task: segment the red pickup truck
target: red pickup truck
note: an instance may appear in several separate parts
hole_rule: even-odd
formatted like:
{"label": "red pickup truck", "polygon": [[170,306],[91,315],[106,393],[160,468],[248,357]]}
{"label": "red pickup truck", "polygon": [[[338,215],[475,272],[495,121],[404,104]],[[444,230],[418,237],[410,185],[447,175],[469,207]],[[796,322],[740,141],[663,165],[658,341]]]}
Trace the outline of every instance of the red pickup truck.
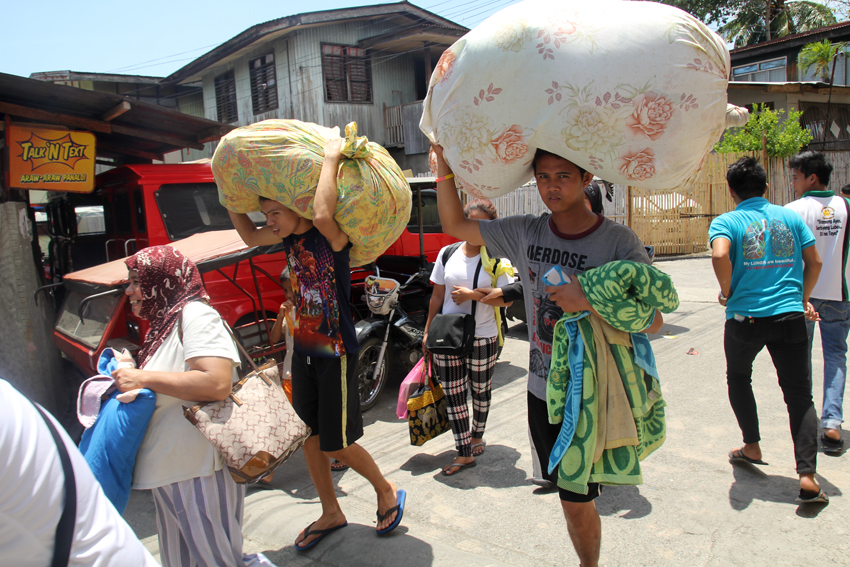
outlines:
{"label": "red pickup truck", "polygon": [[[47,272],[55,275],[57,284],[65,273],[93,267],[126,257],[145,247],[175,242],[196,234],[233,229],[227,212],[219,202],[218,193],[209,163],[126,165],[98,175],[94,193],[87,195],[67,195],[52,201],[47,207],[49,232],[52,237]],[[54,335],[54,343],[88,376],[95,374],[97,355],[107,346],[137,348],[147,330],[147,322],[134,317],[119,294],[107,293],[90,301],[81,326],[78,317],[80,304],[85,298],[108,290],[70,277],[56,293],[62,304]],[[285,296],[277,278],[287,263],[283,254],[268,254],[235,262],[225,268],[210,271],[203,277],[213,305],[230,326],[237,329],[247,348],[267,343],[269,329]],[[424,250],[424,262],[434,262],[441,247],[456,240],[441,232],[432,180],[411,180],[412,187],[422,186],[420,210],[415,191],[411,222],[400,237],[376,263],[382,270],[402,274],[415,274],[421,261],[420,250]],[[94,208],[102,207],[103,229],[78,235],[75,210],[84,207],[89,215]],[[366,270],[354,273],[353,299],[356,319],[369,316],[362,302],[362,283]],[[420,247],[419,210],[423,219],[423,234]],[[255,220],[259,225],[265,221],[258,212]],[[100,223],[89,223],[98,228]]]}

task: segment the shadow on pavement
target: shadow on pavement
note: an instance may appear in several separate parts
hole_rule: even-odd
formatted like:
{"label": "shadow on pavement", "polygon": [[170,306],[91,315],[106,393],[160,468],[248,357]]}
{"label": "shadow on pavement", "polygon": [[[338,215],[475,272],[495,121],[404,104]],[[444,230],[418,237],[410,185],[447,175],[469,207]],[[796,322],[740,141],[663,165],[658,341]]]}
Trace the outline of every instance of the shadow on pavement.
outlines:
{"label": "shadow on pavement", "polygon": [[647,335],[650,341],[653,341],[661,339],[666,335],[677,336],[682,335],[690,331],[689,328],[667,323],[665,322],[661,329],[659,333]]}
{"label": "shadow on pavement", "polygon": [[[386,562],[364,552],[367,548],[384,558],[389,553],[403,559],[404,567],[431,567],[435,561],[432,548],[429,544],[415,537],[408,535],[408,528],[402,524],[387,536],[376,536],[374,527],[356,523],[350,523],[345,528],[328,535],[326,539],[309,551],[303,552],[297,551],[293,543],[277,550],[267,550],[263,552],[269,560],[278,565],[344,565],[348,567],[372,567]],[[379,550],[370,543],[386,548]],[[357,549],[362,553],[351,553]]]}
{"label": "shadow on pavement", "polygon": [[476,467],[467,468],[450,476],[445,476],[441,474],[442,469],[451,462],[456,455],[454,450],[444,451],[436,455],[421,453],[416,454],[400,466],[400,470],[408,471],[413,476],[432,475],[435,480],[451,487],[466,490],[480,487],[501,488],[508,488],[524,486],[528,486],[527,473],[522,469],[515,466],[521,455],[516,449],[504,445],[488,444],[486,451],[486,458],[478,458]]}
{"label": "shadow on pavement", "polygon": [[[605,486],[596,501],[597,510],[600,516],[617,516],[624,519],[635,519],[642,518],[649,515],[652,511],[652,505],[640,492],[638,486]],[[624,514],[619,514],[624,511],[628,511]]]}
{"label": "shadow on pavement", "polygon": [[[799,480],[795,478],[765,474],[762,469],[750,464],[738,463],[732,466],[735,480],[730,487],[729,496],[730,506],[737,511],[741,511],[747,508],[755,500],[796,505],[794,501],[799,492]],[[828,504],[797,504],[796,514],[802,518],[815,518]],[[817,474],[816,479],[829,498],[842,495],[840,489]]]}

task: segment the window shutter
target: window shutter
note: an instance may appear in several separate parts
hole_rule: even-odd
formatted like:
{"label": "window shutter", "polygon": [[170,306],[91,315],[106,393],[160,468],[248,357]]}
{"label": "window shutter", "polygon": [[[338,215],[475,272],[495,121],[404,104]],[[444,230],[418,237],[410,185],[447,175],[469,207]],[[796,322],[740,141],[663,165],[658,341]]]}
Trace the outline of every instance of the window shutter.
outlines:
{"label": "window shutter", "polygon": [[372,102],[372,91],[371,62],[370,57],[365,49],[336,45],[322,44],[322,63],[326,102]]}
{"label": "window shutter", "polygon": [[347,67],[350,89],[350,100],[353,102],[372,102],[371,83],[371,63],[369,58],[364,49],[349,47],[347,50]]}
{"label": "window shutter", "polygon": [[273,53],[268,53],[262,57],[249,61],[249,70],[253,113],[257,114],[276,109],[278,108],[278,97],[276,81],[276,73]]}
{"label": "window shutter", "polygon": [[218,121],[228,123],[238,120],[238,113],[236,101],[236,87],[234,74],[232,70],[215,78],[215,92]]}

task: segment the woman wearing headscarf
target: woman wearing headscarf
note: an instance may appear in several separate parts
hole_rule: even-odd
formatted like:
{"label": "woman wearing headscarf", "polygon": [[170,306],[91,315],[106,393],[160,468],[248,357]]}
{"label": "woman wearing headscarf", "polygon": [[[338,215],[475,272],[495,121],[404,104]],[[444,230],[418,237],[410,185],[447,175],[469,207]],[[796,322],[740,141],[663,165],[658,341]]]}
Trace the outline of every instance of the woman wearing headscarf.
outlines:
{"label": "woman wearing headscarf", "polygon": [[243,555],[241,528],[245,489],[234,482],[220,454],[195,427],[184,418],[182,406],[225,399],[229,395],[239,361],[237,348],[219,315],[209,304],[209,298],[195,264],[171,246],[157,246],[144,249],[126,260],[129,284],[125,292],[135,315],[150,322],[150,328],[137,355],[138,369],[122,368],[112,373],[121,392],[146,387],[157,394],[156,408],[137,455],[132,486],[136,489],[151,489],[154,497],[161,561],[164,566],[201,565],[232,566],[273,566],[263,554]]}

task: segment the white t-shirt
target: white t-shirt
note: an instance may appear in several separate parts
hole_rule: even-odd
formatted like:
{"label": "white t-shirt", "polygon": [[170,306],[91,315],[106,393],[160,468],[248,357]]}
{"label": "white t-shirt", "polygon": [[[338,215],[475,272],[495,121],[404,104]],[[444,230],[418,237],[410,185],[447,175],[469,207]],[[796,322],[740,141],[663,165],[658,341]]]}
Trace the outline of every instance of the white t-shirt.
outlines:
{"label": "white t-shirt", "polygon": [[818,191],[813,195],[809,194],[784,206],[798,213],[815,236],[817,250],[823,262],[823,266],[816,284],[811,294],[811,298],[839,301],[843,301],[843,289],[849,277],[843,256],[844,243],[848,222],[847,208],[843,197],[837,196],[830,191]]}
{"label": "white t-shirt", "polygon": [[[56,529],[65,501],[64,474],[56,445],[42,416],[30,402],[5,380],[0,380],[0,462],[0,564],[18,567],[43,567],[50,564],[54,549]],[[105,495],[80,452],[59,423],[52,419],[68,451],[74,472],[77,496],[77,511],[70,560],[70,566],[113,567],[137,566],[145,567],[158,565]]]}
{"label": "white t-shirt", "polygon": [[[449,258],[446,266],[443,265],[443,254],[445,247],[439,253],[430,279],[433,283],[446,286],[442,309],[443,314],[463,313],[471,314],[473,301],[466,301],[459,305],[454,302],[451,295],[455,285],[472,289],[480,287],[493,287],[492,277],[482,266],[476,284],[472,283],[476,269],[481,258],[479,253],[469,259],[463,252],[463,245],[460,245]],[[479,302],[476,307],[476,325],[475,338],[492,338],[498,335],[494,308]],[[497,279],[496,287],[502,287],[513,282],[507,274],[502,274]]]}
{"label": "white t-shirt", "polygon": [[[157,392],[156,408],[137,454],[132,487],[136,489],[150,489],[189,479],[210,475],[224,467],[223,457],[197,429],[183,416],[183,406],[191,407],[197,401],[185,401]],[[182,344],[178,332],[177,325],[142,369],[169,372],[182,372],[190,370],[186,360],[203,356],[227,358],[233,362],[233,381],[238,379],[236,368],[239,364],[238,350],[216,310],[202,302],[191,302],[182,309]]]}

